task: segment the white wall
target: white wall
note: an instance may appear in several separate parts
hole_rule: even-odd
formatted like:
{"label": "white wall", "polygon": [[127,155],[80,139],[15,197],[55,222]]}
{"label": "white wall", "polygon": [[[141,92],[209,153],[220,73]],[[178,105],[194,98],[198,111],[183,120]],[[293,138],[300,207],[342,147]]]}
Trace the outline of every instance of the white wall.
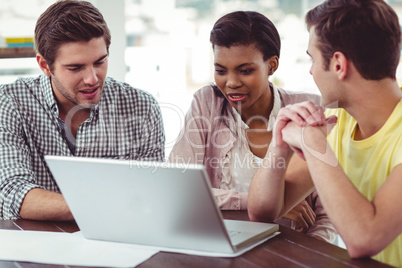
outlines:
{"label": "white wall", "polygon": [[109,52],[110,53],[109,62],[108,75],[120,81],[124,81],[126,73],[125,55],[126,43],[125,20],[125,0],[93,0],[92,3],[99,9],[108,25],[111,33],[111,44]]}

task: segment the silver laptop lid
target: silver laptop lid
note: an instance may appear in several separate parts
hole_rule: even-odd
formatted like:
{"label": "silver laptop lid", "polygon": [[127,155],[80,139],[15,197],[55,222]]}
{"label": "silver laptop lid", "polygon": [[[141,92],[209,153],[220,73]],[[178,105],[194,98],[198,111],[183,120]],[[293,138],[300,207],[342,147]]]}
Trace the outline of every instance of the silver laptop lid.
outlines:
{"label": "silver laptop lid", "polygon": [[220,213],[210,188],[210,183],[203,165],[181,165],[166,163],[141,162],[130,160],[116,160],[55,156],[45,156],[46,161],[60,189],[68,204],[79,227],[86,238],[93,239],[167,247],[226,253],[230,253],[234,251],[231,244]]}

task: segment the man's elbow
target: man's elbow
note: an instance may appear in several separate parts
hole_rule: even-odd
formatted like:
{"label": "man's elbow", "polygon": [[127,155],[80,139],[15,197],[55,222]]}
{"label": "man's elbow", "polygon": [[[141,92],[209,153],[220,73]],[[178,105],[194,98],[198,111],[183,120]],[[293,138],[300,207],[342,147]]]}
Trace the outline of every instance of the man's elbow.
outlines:
{"label": "man's elbow", "polygon": [[377,246],[373,243],[372,242],[374,241],[364,241],[367,239],[356,239],[352,242],[348,243],[346,243],[347,250],[351,258],[365,258],[373,256],[379,253],[382,249]]}
{"label": "man's elbow", "polygon": [[351,258],[367,258],[375,255],[379,252],[377,252],[372,249],[365,247],[348,247],[347,250]]}
{"label": "man's elbow", "polygon": [[248,214],[249,218],[251,221],[260,222],[273,222],[275,221],[277,217],[274,214],[274,213],[264,210],[257,209],[252,207],[249,207],[248,210]]}

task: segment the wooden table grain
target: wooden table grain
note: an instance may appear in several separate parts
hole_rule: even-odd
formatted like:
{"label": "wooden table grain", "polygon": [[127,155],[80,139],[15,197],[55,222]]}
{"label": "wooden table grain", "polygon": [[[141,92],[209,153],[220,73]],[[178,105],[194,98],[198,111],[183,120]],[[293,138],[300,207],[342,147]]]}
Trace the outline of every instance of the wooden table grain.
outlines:
{"label": "wooden table grain", "polygon": [[[136,267],[145,268],[153,267],[174,268],[189,267],[193,268],[218,267],[229,268],[286,267],[357,267],[372,268],[392,267],[385,264],[381,263],[369,258],[363,259],[353,259],[348,255],[347,251],[334,245],[330,244],[281,226],[280,229],[280,234],[251,250],[235,258],[209,257],[189,255],[176,253],[160,252]],[[0,220],[0,229],[42,231],[66,232],[70,233],[80,230],[75,222],[54,222],[19,220]],[[0,267],[36,268],[51,267],[80,267],[78,266],[64,266],[12,261],[0,261]],[[224,219],[249,220],[246,212],[242,211],[222,211]]]}

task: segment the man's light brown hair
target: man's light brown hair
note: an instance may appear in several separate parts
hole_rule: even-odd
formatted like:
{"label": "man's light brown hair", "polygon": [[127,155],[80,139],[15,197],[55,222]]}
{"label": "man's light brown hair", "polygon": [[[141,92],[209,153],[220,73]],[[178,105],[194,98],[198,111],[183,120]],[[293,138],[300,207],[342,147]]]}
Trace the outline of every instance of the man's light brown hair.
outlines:
{"label": "man's light brown hair", "polygon": [[35,31],[35,50],[43,56],[49,66],[51,72],[53,69],[53,64],[58,50],[61,45],[70,42],[89,41],[93,38],[103,37],[108,51],[111,41],[111,37],[109,29],[101,13],[90,3],[85,1],[67,0],[61,0],[50,6],[39,18],[36,24]]}

